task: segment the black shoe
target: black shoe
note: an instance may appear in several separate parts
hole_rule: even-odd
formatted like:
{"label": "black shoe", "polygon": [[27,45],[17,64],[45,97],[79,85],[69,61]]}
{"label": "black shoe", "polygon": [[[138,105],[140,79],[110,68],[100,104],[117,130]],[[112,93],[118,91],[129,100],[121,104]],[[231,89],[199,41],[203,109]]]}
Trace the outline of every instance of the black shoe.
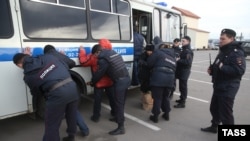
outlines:
{"label": "black shoe", "polygon": [[83,137],[84,135],[84,137],[89,135],[89,131],[85,131],[85,132],[82,131],[81,133]]}
{"label": "black shoe", "polygon": [[74,136],[68,136],[66,137],[65,138],[64,136],[63,141],[75,141]]}
{"label": "black shoe", "polygon": [[174,105],[174,108],[185,108],[185,104],[184,103],[180,103],[176,105]]}
{"label": "black shoe", "polygon": [[109,121],[114,122],[118,121],[117,120],[115,117],[111,117],[110,119],[109,117]]}
{"label": "black shoe", "polygon": [[99,117],[91,116],[91,120],[94,122],[99,122]]}
{"label": "black shoe", "polygon": [[179,99],[174,102],[181,103],[184,101],[182,99]]}
{"label": "black shoe", "polygon": [[158,123],[158,117],[157,117],[153,115],[152,115],[148,118],[155,123]]}
{"label": "black shoe", "polygon": [[217,133],[217,127],[209,126],[211,127],[201,128],[201,131],[213,133]]}
{"label": "black shoe", "polygon": [[110,135],[116,135],[125,134],[125,128],[123,127],[118,127],[118,128],[109,132]]}
{"label": "black shoe", "polygon": [[164,113],[162,116],[162,118],[163,118],[167,121],[169,121],[169,114]]}

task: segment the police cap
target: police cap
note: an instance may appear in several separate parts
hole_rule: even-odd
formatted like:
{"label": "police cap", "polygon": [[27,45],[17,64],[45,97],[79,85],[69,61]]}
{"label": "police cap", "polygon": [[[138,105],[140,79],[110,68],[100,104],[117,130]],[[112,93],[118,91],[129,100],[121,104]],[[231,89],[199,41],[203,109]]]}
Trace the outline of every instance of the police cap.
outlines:
{"label": "police cap", "polygon": [[235,37],[236,36],[236,32],[235,31],[231,29],[225,29],[227,28],[223,29],[222,28],[221,35],[224,34],[229,35]]}

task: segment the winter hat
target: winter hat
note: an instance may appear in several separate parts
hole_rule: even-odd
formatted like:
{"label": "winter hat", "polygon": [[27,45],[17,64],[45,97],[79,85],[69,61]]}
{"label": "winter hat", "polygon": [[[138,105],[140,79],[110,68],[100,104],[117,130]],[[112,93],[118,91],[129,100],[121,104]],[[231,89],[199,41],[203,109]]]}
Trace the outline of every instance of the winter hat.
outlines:
{"label": "winter hat", "polygon": [[147,46],[146,44],[145,50],[148,51],[154,51],[154,45],[150,44],[148,44]]}
{"label": "winter hat", "polygon": [[112,50],[112,46],[110,41],[108,39],[102,38],[104,39],[100,39],[99,42],[100,46],[104,49]]}

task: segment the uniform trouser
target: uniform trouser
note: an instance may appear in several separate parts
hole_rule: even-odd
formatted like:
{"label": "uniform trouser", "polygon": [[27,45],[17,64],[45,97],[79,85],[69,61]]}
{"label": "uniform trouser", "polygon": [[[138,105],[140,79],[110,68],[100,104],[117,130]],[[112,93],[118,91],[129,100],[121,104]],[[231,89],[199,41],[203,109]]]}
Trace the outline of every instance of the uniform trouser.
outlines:
{"label": "uniform trouser", "polygon": [[89,132],[89,129],[84,120],[80,112],[78,111],[77,110],[77,115],[76,116],[77,120],[77,124],[79,128],[82,133],[85,133]]}
{"label": "uniform trouser", "polygon": [[163,112],[167,114],[169,113],[171,109],[170,108],[170,103],[169,99],[170,89],[166,87],[160,87],[152,86],[151,89],[153,100],[154,98],[152,112],[154,116],[158,116],[161,112],[160,110],[161,108]]}
{"label": "uniform trouser", "polygon": [[217,92],[215,91],[212,97],[210,107],[210,111],[212,116],[212,120],[211,121],[213,126],[217,126],[218,125],[222,122],[223,125],[233,125],[234,123],[233,108],[234,102],[234,98],[227,97],[223,96],[217,96],[219,95],[215,93]]}
{"label": "uniform trouser", "polygon": [[114,95],[115,111],[115,116],[118,124],[123,124],[125,119],[124,116],[124,109],[126,96],[128,88],[128,87],[130,84],[130,78],[128,77],[125,77],[121,78],[115,81],[114,86],[114,93],[115,91]]}
{"label": "uniform trouser", "polygon": [[187,97],[188,87],[187,89],[187,84],[188,80],[179,79],[179,85],[180,97],[181,101],[185,102]]}
{"label": "uniform trouser", "polygon": [[115,114],[114,107],[115,105],[114,100],[113,96],[114,98],[114,88],[112,85],[111,87],[103,88],[96,88],[95,86],[94,91],[94,104],[93,113],[93,117],[98,118],[100,117],[101,107],[102,96],[104,93],[104,91],[107,95],[109,100],[109,102],[111,109],[111,114],[113,115]]}
{"label": "uniform trouser", "polygon": [[174,81],[174,85],[170,92],[170,96],[173,96],[174,92],[176,88],[176,78]]}
{"label": "uniform trouser", "polygon": [[58,103],[60,104],[58,104],[46,105],[45,114],[45,131],[43,139],[43,141],[60,141],[59,130],[59,128],[61,124],[61,122],[64,117],[65,116],[67,124],[67,132],[69,136],[74,136],[76,132],[76,120],[78,101],[76,100],[69,103],[65,104]]}

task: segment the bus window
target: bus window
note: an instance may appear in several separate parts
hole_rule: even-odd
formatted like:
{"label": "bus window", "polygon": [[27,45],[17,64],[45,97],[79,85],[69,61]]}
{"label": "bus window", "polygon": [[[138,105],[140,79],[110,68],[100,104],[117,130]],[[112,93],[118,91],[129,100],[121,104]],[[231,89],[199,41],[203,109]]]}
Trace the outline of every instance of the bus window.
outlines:
{"label": "bus window", "polygon": [[0,25],[0,38],[8,38],[12,36],[13,36],[13,32],[12,21],[9,7],[9,3],[8,0],[1,0],[0,3],[0,22],[1,20]]}
{"label": "bus window", "polygon": [[[91,34],[94,39],[107,38],[111,40],[130,40],[131,38],[130,29],[130,14],[129,10],[130,8],[128,3],[126,2],[118,1],[118,0],[112,3],[113,6],[111,10],[111,5],[110,0],[103,0],[101,1],[97,0],[93,0],[91,1],[90,18],[91,30]],[[118,11],[118,8],[122,8],[120,9]]]}
{"label": "bus window", "polygon": [[154,20],[153,18],[154,25],[153,23],[154,29],[154,36],[159,36],[160,37],[161,36],[160,27],[160,13],[158,9],[154,9]]}
{"label": "bus window", "polygon": [[[23,23],[24,34],[30,38],[34,38],[39,39],[39,38],[48,39],[86,39],[87,37],[86,13],[86,9],[81,7],[70,7],[71,5],[65,5],[59,4],[53,4],[46,2],[41,2],[38,0],[34,1],[22,0],[20,2],[21,7],[21,11]],[[71,2],[66,2],[68,4]],[[73,6],[75,3],[73,1]],[[85,0],[81,0],[82,2]]]}
{"label": "bus window", "polygon": [[85,8],[85,0],[60,0],[59,3],[61,4],[73,6]]}

